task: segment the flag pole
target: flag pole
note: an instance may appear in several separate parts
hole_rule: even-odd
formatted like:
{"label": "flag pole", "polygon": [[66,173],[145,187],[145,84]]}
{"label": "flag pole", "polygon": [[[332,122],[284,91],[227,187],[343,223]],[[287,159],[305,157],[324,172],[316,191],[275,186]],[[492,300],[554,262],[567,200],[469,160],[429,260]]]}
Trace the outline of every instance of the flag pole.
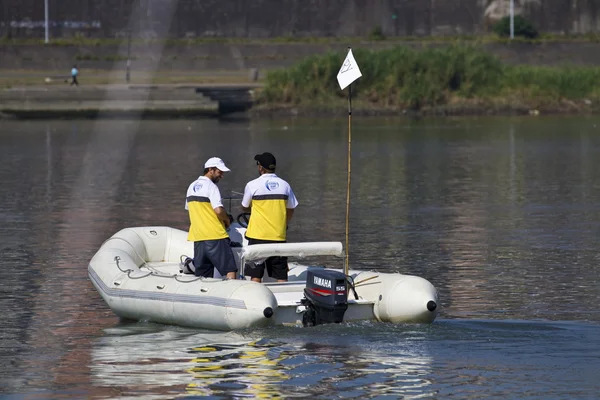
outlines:
{"label": "flag pole", "polygon": [[351,100],[352,92],[352,84],[350,84],[348,94],[348,145],[347,168],[347,191],[346,208],[345,231],[345,244],[346,254],[344,267],[344,271],[345,275],[348,275],[349,269],[349,218],[350,202],[351,170],[351,130],[352,108]]}
{"label": "flag pole", "polygon": [[362,75],[350,48],[348,46],[348,53],[337,75],[337,79],[341,90],[343,90],[347,87],[349,88],[348,93],[348,145],[347,168],[347,195],[346,204],[345,227],[345,249],[344,272],[347,276],[349,272],[349,224],[351,173],[351,129],[352,107],[352,83]]}

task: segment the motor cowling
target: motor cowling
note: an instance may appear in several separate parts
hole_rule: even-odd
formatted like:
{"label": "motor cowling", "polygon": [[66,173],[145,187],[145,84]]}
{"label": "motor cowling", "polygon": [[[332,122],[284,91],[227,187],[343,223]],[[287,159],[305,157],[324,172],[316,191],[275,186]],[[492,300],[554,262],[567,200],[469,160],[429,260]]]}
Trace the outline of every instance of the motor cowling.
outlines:
{"label": "motor cowling", "polygon": [[348,289],[346,276],[341,272],[325,269],[309,269],[307,272],[307,279],[304,291],[305,298],[301,300],[307,309],[303,316],[303,326],[309,326],[331,323],[339,323],[343,321],[344,314],[348,307],[347,295]]}

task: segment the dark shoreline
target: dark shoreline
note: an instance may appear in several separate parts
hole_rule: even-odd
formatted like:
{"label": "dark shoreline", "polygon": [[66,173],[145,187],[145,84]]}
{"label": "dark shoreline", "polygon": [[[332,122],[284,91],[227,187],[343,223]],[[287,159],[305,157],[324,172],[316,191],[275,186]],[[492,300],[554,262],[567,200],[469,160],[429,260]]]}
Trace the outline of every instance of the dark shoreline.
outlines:
{"label": "dark shoreline", "polygon": [[[293,104],[267,103],[250,95],[247,99],[239,99],[231,93],[246,93],[250,86],[230,84],[222,88],[218,86],[211,87],[191,85],[159,85],[155,86],[129,85],[98,85],[75,88],[50,86],[44,87],[28,87],[0,90],[0,119],[52,119],[129,118],[160,119],[193,118],[221,118],[229,115],[246,118],[342,117],[348,115],[347,101],[341,97],[332,97],[329,102],[322,100],[312,103]],[[449,103],[412,109],[382,106],[362,100],[354,101],[352,112],[353,116],[372,117],[404,117],[408,118],[504,116],[595,115],[600,114],[600,102],[595,99],[522,99],[513,96],[493,98],[451,98]],[[224,107],[229,101],[243,101],[248,103],[237,111]],[[219,90],[223,91],[224,101],[209,97]]]}
{"label": "dark shoreline", "polygon": [[[369,107],[353,107],[351,116],[372,117],[398,117],[417,118],[440,117],[473,117],[496,116],[559,116],[600,115],[600,107],[584,104],[579,106],[568,101],[568,104],[540,107],[529,107],[521,105],[513,106],[499,106],[495,107],[464,105],[443,105],[416,110]],[[279,105],[260,105],[250,109],[248,113],[252,117],[260,118],[319,117],[335,117],[348,115],[348,109],[342,105],[336,108],[326,107]]]}
{"label": "dark shoreline", "polygon": [[[278,106],[259,106],[251,109],[244,113],[236,113],[221,115],[210,110],[197,110],[185,112],[181,110],[171,109],[137,110],[129,112],[113,112],[89,110],[69,110],[34,112],[22,112],[12,113],[0,112],[0,120],[12,119],[18,120],[63,119],[129,119],[133,118],[162,120],[169,119],[195,119],[218,118],[263,118],[267,119],[290,118],[321,118],[344,117],[348,116],[348,109],[343,107],[323,109],[318,107]],[[424,118],[467,117],[503,117],[526,116],[536,117],[551,116],[581,116],[600,115],[600,109],[590,107],[577,109],[567,108],[548,108],[532,109],[525,107],[509,107],[492,109],[483,107],[456,107],[441,106],[433,108],[418,110],[400,110],[385,108],[353,108],[352,117],[385,117],[417,119]]]}

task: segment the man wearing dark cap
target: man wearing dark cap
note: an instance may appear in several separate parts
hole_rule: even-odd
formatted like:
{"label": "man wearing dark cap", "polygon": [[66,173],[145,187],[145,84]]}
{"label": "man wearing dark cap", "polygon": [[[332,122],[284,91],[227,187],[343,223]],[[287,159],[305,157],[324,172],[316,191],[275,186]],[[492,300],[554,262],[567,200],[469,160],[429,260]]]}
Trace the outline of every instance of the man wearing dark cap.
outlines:
{"label": "man wearing dark cap", "polygon": [[[242,209],[246,212],[251,212],[251,216],[246,233],[249,245],[269,243],[281,243],[286,241],[287,226],[292,217],[298,202],[289,184],[275,174],[276,160],[272,153],[265,152],[254,157],[260,176],[246,184],[242,201]],[[263,263],[258,265],[250,263],[245,266],[245,274],[251,277],[254,282],[261,282],[266,267],[269,276],[280,282],[285,282],[288,278],[288,270],[287,257],[270,257]]]}

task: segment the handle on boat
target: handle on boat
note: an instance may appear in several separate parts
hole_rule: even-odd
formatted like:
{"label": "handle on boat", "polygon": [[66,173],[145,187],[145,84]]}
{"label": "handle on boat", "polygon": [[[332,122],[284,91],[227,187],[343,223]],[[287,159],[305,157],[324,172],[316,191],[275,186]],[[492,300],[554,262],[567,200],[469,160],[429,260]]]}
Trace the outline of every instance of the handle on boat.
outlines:
{"label": "handle on boat", "polygon": [[355,300],[359,300],[359,297],[355,289],[355,286],[353,278],[350,275],[346,275],[346,279],[354,295],[355,299]]}

